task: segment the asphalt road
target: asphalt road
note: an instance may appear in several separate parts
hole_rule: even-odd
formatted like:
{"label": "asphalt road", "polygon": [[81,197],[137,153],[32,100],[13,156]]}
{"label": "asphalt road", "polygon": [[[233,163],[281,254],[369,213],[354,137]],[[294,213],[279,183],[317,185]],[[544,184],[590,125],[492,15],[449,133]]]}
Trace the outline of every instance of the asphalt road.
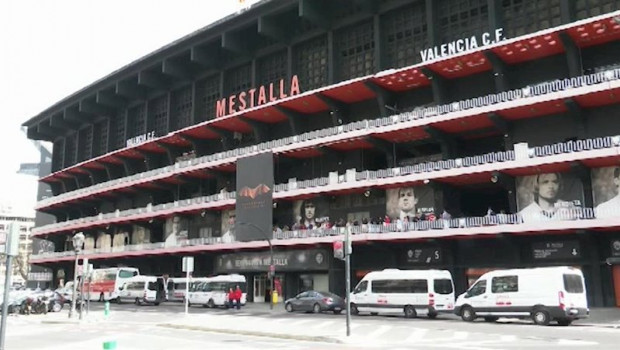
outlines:
{"label": "asphalt road", "polygon": [[131,304],[111,305],[111,314],[103,323],[92,319],[102,320],[103,304],[92,303],[90,321],[79,324],[47,324],[40,321],[66,322],[67,311],[57,314],[10,317],[7,333],[7,349],[101,349],[105,340],[117,340],[118,350],[141,349],[267,349],[418,349],[422,348],[481,349],[617,349],[620,330],[601,327],[572,326],[568,327],[553,326],[543,327],[534,325],[530,322],[506,321],[495,323],[478,322],[466,323],[451,317],[440,317],[435,320],[377,316],[358,316],[352,318],[352,337],[348,339],[344,336],[345,315],[321,314],[287,313],[280,307],[273,311],[266,308],[243,309],[239,311],[206,309],[201,307],[190,307],[190,315],[210,324],[235,324],[247,330],[262,324],[270,324],[274,330],[302,329],[303,333],[309,335],[336,334],[345,344],[310,342],[291,339],[280,339],[167,328],[160,325],[183,318],[183,306],[179,304],[163,304],[159,306],[136,306]]}

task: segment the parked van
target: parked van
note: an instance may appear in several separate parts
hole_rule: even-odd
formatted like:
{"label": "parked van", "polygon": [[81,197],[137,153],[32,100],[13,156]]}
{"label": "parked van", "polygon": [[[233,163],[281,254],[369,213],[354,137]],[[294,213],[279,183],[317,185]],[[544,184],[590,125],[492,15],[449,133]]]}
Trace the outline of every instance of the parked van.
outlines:
{"label": "parked van", "polygon": [[127,280],[120,290],[118,299],[119,303],[126,302],[133,302],[137,305],[140,305],[144,303],[158,305],[165,300],[165,285],[163,277],[149,276],[136,276]]}
{"label": "parked van", "polygon": [[351,295],[351,313],[356,314],[363,312],[369,312],[373,314],[383,313],[388,314],[403,314],[409,319],[421,314],[434,319],[439,313],[452,312],[454,307],[454,290],[452,277],[450,272],[445,270],[409,270],[385,269],[385,270],[368,273],[358,284]]}
{"label": "parked van", "polygon": [[535,323],[541,325],[547,325],[552,321],[556,321],[560,325],[565,326],[570,325],[573,320],[588,317],[589,313],[583,273],[578,269],[570,267],[546,267],[542,268],[518,269],[492,271],[484,274],[472,285],[467,292],[459,296],[456,303],[455,312],[465,321],[472,321],[481,316],[488,322],[492,322],[501,317],[532,318]]}
{"label": "parked van", "polygon": [[185,296],[187,289],[187,278],[172,278],[172,283],[169,282],[169,286],[168,295],[169,295],[168,299],[169,301],[182,302],[185,300]]}
{"label": "parked van", "polygon": [[228,299],[228,292],[230,288],[235,289],[238,284],[242,292],[241,305],[245,305],[246,301],[247,293],[246,279],[245,276],[236,274],[230,275],[221,275],[202,279],[199,283],[193,284],[188,301],[191,305],[196,304],[200,304],[206,307],[222,307],[227,305]]}

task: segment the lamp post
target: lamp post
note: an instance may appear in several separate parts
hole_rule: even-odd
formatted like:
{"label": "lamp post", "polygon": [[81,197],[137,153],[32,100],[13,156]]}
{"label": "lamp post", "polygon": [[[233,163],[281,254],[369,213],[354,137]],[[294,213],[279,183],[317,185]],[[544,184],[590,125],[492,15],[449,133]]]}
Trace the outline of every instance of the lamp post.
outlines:
{"label": "lamp post", "polygon": [[74,278],[73,284],[72,299],[72,303],[71,308],[69,314],[69,318],[73,318],[72,317],[76,310],[76,304],[77,282],[77,278],[79,263],[79,253],[85,238],[83,232],[79,232],[73,236],[72,241],[75,254]]}
{"label": "lamp post", "polygon": [[262,228],[253,223],[242,222],[238,222],[239,225],[244,225],[252,227],[259,231],[263,235],[264,239],[268,242],[270,251],[270,265],[269,269],[268,274],[270,281],[271,294],[270,299],[270,310],[273,310],[273,296],[274,288],[275,268],[274,261],[273,248],[271,240],[267,234],[266,234]]}

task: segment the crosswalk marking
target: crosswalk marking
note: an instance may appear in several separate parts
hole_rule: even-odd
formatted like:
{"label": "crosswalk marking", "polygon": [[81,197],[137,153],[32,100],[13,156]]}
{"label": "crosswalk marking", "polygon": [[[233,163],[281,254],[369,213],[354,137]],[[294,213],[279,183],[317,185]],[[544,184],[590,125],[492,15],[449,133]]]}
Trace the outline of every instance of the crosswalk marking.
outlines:
{"label": "crosswalk marking", "polygon": [[392,328],[391,326],[383,325],[381,325],[374,330],[364,335],[364,337],[369,338],[376,338],[382,335],[388,331]]}
{"label": "crosswalk marking", "polygon": [[406,343],[412,343],[420,340],[424,338],[424,336],[428,333],[428,329],[419,328],[415,328],[417,329],[414,329],[411,335],[407,337],[404,341]]}

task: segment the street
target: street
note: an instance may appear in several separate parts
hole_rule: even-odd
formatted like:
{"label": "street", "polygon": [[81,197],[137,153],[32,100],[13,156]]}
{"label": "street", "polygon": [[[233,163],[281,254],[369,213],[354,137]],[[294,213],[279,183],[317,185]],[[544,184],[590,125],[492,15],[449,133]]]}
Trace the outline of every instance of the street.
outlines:
{"label": "street", "polygon": [[410,349],[433,348],[468,349],[544,349],[555,348],[590,349],[616,349],[620,333],[620,329],[575,325],[568,327],[551,326],[543,327],[524,321],[504,321],[496,323],[477,322],[465,323],[449,315],[441,316],[435,320],[377,316],[357,316],[352,318],[351,337],[345,337],[345,315],[293,313],[286,313],[279,304],[272,312],[265,306],[253,306],[238,310],[211,309],[191,307],[189,316],[184,316],[182,304],[167,303],[157,306],[136,306],[131,304],[111,305],[111,313],[108,318],[103,318],[103,304],[92,302],[90,315],[81,324],[74,321],[69,322],[66,309],[56,314],[23,316],[11,316],[8,321],[6,349],[101,349],[105,341],[116,341],[118,349],[194,349],[215,348],[238,349]]}

